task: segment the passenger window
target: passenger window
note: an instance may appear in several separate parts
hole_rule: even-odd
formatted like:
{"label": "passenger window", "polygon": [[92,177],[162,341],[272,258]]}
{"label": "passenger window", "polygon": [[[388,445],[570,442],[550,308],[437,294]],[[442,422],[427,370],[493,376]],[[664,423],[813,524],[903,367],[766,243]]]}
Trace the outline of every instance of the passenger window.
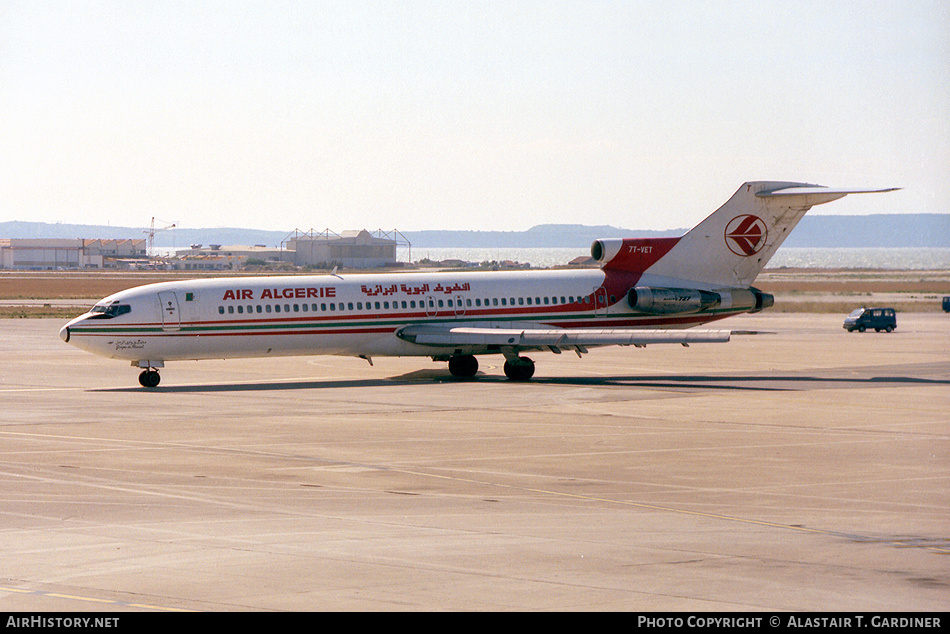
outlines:
{"label": "passenger window", "polygon": [[225,310],[223,306],[219,306],[218,309],[219,314],[222,314],[222,316],[225,312]]}

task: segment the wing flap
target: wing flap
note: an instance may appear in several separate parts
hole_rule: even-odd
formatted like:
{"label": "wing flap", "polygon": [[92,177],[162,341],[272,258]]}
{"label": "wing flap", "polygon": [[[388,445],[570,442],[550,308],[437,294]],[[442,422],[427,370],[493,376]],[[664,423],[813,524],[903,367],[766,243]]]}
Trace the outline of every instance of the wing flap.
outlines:
{"label": "wing flap", "polygon": [[527,348],[545,347],[552,348],[581,348],[611,345],[633,345],[710,343],[729,342],[731,332],[719,330],[661,330],[532,328],[514,329],[425,324],[402,327],[396,334],[401,338],[416,344],[443,347],[474,346],[520,347]]}

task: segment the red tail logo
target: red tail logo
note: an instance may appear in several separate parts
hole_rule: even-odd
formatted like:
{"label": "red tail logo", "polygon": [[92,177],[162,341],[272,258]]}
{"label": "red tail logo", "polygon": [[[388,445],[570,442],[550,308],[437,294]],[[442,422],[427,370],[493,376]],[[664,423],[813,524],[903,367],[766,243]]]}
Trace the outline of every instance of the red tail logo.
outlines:
{"label": "red tail logo", "polygon": [[729,222],[725,230],[725,241],[729,249],[738,256],[749,257],[759,252],[765,245],[767,241],[767,227],[764,221],[753,215],[739,215]]}

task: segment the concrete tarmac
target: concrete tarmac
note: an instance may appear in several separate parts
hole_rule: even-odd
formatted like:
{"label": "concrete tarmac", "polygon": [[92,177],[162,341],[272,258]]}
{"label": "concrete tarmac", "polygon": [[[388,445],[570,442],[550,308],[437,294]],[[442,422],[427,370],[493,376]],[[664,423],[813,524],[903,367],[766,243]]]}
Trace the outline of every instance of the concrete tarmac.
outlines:
{"label": "concrete tarmac", "polygon": [[360,359],[320,357],[168,363],[158,390],[138,388],[136,369],[75,350],[58,339],[58,320],[0,320],[0,611],[271,611],[290,610],[603,611],[945,611],[950,602],[950,315],[900,313],[896,333],[847,334],[836,315],[765,313],[726,320],[720,327],[769,333],[734,337],[729,344],[598,349],[585,356],[534,354],[538,372],[529,384],[506,381],[498,358],[484,357],[476,380],[452,380],[444,364],[425,359],[376,359],[374,368]]}

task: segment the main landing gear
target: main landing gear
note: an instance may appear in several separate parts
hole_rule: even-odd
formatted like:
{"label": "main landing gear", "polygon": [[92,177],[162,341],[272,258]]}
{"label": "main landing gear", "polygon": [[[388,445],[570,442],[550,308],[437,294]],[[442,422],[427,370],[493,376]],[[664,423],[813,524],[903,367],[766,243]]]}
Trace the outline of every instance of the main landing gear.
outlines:
{"label": "main landing gear", "polygon": [[531,358],[519,356],[513,359],[508,359],[505,361],[504,368],[505,375],[512,381],[527,381],[533,376],[535,369],[535,365]]}
{"label": "main landing gear", "polygon": [[148,388],[154,388],[158,386],[160,382],[160,376],[158,371],[154,369],[146,369],[141,372],[139,376],[139,381],[142,386]]}
{"label": "main landing gear", "polygon": [[[513,356],[505,360],[504,367],[505,374],[511,381],[527,381],[533,376],[535,369],[535,364],[530,358],[521,356]],[[449,370],[453,377],[470,378],[475,376],[478,370],[478,361],[474,355],[456,355],[449,358],[448,363]]]}
{"label": "main landing gear", "polygon": [[478,362],[475,356],[471,355],[456,355],[449,358],[448,363],[449,372],[455,377],[464,378],[469,378],[474,377],[478,369]]}

